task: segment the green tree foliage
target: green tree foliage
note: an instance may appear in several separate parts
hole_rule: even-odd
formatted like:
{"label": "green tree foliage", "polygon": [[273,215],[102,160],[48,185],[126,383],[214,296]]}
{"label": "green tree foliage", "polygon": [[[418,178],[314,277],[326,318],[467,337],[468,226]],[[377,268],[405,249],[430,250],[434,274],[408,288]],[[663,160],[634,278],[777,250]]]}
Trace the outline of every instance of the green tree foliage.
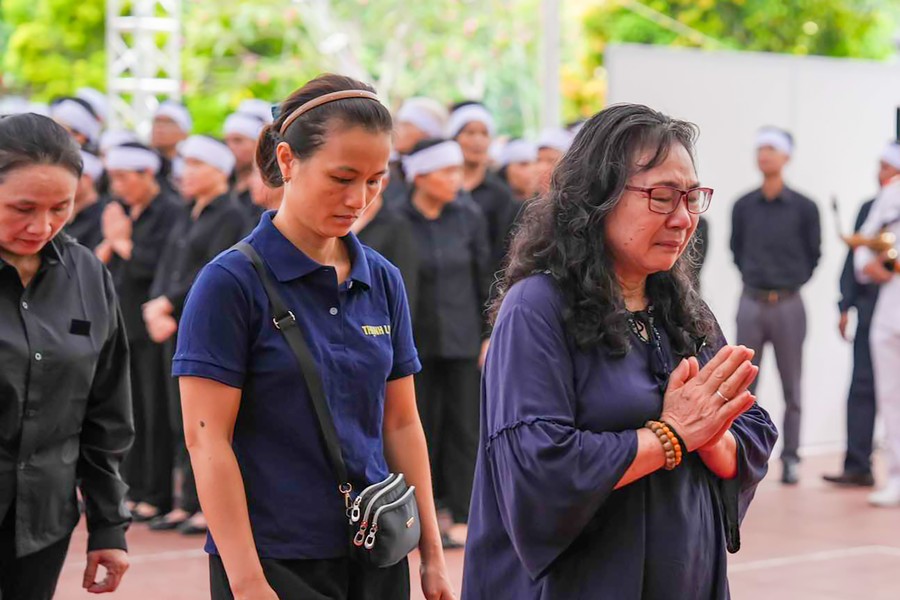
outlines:
{"label": "green tree foliage", "polygon": [[28,94],[39,100],[47,100],[55,96],[73,93],[78,87],[86,85],[103,89],[105,85],[104,21],[105,17],[104,0],[1,0],[0,5],[0,48],[4,50],[0,64],[3,74],[0,89],[7,88]]}
{"label": "green tree foliage", "polygon": [[194,116],[196,131],[218,134],[226,115],[245,98],[280,99],[323,70],[323,62],[312,44],[298,10],[283,0],[258,0],[251,2],[191,1],[184,22],[184,40],[182,64],[184,85],[184,100]]}
{"label": "green tree foliage", "polygon": [[351,38],[364,40],[360,62],[379,84],[379,90],[393,101],[414,95],[427,95],[448,103],[471,99],[483,101],[494,110],[500,130],[517,135],[537,127],[540,98],[537,77],[540,0],[444,0],[440,2],[402,2],[379,0],[346,0],[334,3],[336,13],[351,29]]}
{"label": "green tree foliage", "polygon": [[[216,134],[226,114],[247,97],[279,99],[320,71],[334,70],[369,78],[393,107],[410,95],[428,95],[445,102],[467,99],[481,99],[496,112],[501,130],[515,134],[536,130],[540,99],[539,66],[540,0],[442,0],[438,3],[380,0],[184,0],[183,95],[194,116],[197,130]],[[608,43],[623,42],[883,59],[890,54],[900,11],[894,2],[867,0],[560,0],[564,7],[588,6],[574,27],[566,26],[562,87],[567,118],[590,114],[602,107],[605,91],[603,52]],[[40,101],[72,92],[83,85],[105,89],[104,0],[0,0],[0,92],[26,94]]]}
{"label": "green tree foliage", "polygon": [[[569,73],[572,79],[590,80],[602,75],[603,55],[606,46],[611,43],[639,43],[701,48],[876,59],[887,58],[893,51],[893,37],[899,24],[895,5],[884,0],[641,0],[611,0],[596,5],[585,13],[583,21],[584,40],[580,67]],[[567,109],[570,113],[589,113],[596,109],[596,103],[603,100],[585,93],[575,85],[569,85]],[[603,86],[594,85],[595,91],[602,93]]]}

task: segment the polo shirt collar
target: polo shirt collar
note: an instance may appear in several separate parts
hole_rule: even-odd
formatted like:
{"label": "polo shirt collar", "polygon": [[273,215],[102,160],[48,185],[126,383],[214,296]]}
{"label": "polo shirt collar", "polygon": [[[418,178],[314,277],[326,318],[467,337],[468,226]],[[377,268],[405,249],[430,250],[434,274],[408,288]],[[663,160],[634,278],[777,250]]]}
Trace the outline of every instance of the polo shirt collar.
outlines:
{"label": "polo shirt collar", "polygon": [[[264,213],[252,234],[254,245],[279,282],[285,282],[304,277],[324,267],[309,257],[286,238],[273,224],[274,210]],[[371,274],[362,244],[352,232],[341,239],[347,246],[351,262],[350,280],[362,284],[367,288],[371,288]]]}

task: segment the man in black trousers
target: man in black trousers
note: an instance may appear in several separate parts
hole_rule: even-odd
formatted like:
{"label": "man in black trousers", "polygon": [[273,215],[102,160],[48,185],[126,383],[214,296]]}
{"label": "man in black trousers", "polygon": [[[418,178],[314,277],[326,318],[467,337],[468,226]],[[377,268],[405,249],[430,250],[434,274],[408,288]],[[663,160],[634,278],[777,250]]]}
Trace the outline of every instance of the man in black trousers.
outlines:
{"label": "man in black trousers", "polygon": [[731,244],[735,262],[741,273],[744,286],[737,315],[737,342],[755,350],[754,364],[761,364],[765,345],[772,344],[781,378],[785,402],[785,414],[782,430],[782,483],[797,484],[802,400],[802,359],[806,328],[806,315],[800,289],[811,277],[820,257],[821,234],[818,208],[813,201],[785,185],[782,172],[793,152],[794,144],[792,135],[780,129],[768,127],[759,131],[756,142],[757,164],[764,179],[762,186],[739,199],[734,205]]}
{"label": "man in black trousers", "polygon": [[[871,459],[876,408],[875,383],[870,351],[869,332],[879,288],[878,284],[861,284],[856,280],[853,264],[853,251],[850,250],[841,275],[840,286],[841,292],[839,330],[842,337],[849,340],[847,329],[850,308],[856,308],[857,326],[853,342],[853,370],[847,404],[847,449],[842,473],[834,475],[823,475],[824,480],[837,485],[869,487],[875,485],[871,469]],[[900,172],[900,143],[890,143],[881,154],[878,177],[880,187]],[[855,224],[855,231],[859,230],[867,218],[874,199],[863,203]]]}

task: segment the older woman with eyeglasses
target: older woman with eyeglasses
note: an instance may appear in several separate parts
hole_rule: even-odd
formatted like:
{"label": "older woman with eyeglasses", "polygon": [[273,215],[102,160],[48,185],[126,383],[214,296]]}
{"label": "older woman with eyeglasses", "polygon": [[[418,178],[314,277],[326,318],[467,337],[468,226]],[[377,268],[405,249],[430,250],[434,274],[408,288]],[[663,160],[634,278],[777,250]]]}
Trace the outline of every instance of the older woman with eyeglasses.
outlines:
{"label": "older woman with eyeglasses", "polygon": [[708,208],[714,191],[699,184],[693,158],[697,128],[640,105],[618,105],[597,114],[583,128],[555,172],[549,194],[531,203],[514,241],[501,292],[482,385],[481,437],[466,552],[463,599],[689,598],[696,600],[729,598],[725,553],[739,548],[739,524],[765,471],[778,432],[747,388],[757,375],[750,349],[726,345],[715,318],[697,294],[690,277],[694,235],[700,213]]}

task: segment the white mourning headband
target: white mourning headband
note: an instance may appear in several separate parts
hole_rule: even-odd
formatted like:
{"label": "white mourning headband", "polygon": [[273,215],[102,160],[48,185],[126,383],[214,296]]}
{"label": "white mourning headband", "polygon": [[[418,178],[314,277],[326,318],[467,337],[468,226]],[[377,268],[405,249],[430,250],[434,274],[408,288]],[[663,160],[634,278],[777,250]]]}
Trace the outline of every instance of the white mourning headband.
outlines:
{"label": "white mourning headband", "polygon": [[463,155],[459,144],[453,141],[446,141],[439,144],[426,148],[403,158],[403,166],[407,181],[412,183],[416,176],[428,174],[446,167],[463,165]]}

